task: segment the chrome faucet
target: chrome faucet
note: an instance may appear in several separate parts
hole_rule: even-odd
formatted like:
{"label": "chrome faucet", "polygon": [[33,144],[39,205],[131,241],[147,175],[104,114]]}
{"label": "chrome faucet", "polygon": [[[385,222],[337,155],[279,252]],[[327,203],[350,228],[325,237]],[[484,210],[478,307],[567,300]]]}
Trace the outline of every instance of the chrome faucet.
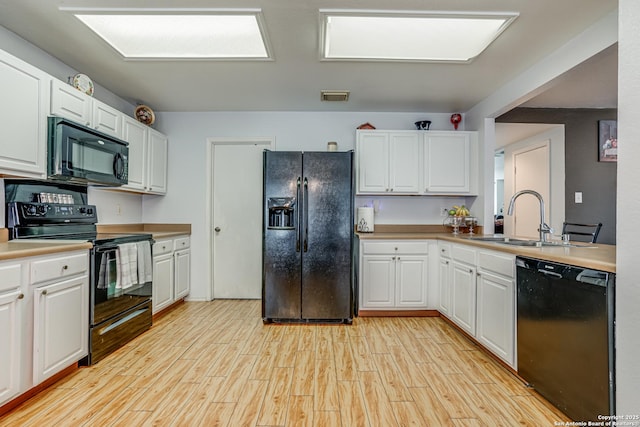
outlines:
{"label": "chrome faucet", "polygon": [[507,214],[511,216],[513,212],[515,201],[518,197],[524,194],[530,194],[538,198],[540,207],[540,223],[538,231],[539,231],[539,242],[547,242],[547,235],[553,233],[553,229],[545,223],[545,211],[544,202],[543,198],[541,194],[535,191],[531,190],[521,190],[513,195],[510,201]]}

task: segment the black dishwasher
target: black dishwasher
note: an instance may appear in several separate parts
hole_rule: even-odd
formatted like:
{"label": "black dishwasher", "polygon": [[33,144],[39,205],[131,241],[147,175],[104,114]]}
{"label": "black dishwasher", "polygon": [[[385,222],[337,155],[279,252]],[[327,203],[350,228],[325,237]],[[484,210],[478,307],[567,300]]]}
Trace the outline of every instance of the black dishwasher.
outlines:
{"label": "black dishwasher", "polygon": [[614,274],[610,273],[522,257],[516,257],[517,294],[517,351],[518,373],[533,388],[575,421],[598,421],[598,415],[615,415],[614,334]]}

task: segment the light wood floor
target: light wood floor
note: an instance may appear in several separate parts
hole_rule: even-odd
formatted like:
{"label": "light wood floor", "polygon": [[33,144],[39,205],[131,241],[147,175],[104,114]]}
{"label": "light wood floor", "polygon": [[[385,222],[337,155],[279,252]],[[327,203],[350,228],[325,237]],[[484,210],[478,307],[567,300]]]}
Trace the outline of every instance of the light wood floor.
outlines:
{"label": "light wood floor", "polygon": [[352,325],[263,325],[260,316],[260,302],[227,300],[207,303],[185,303],[155,323],[152,329],[93,367],[82,368],[33,398],[0,419],[0,426],[152,426],[382,426],[553,426],[555,422],[569,420],[529,390],[514,376],[497,364],[440,318],[357,318]]}

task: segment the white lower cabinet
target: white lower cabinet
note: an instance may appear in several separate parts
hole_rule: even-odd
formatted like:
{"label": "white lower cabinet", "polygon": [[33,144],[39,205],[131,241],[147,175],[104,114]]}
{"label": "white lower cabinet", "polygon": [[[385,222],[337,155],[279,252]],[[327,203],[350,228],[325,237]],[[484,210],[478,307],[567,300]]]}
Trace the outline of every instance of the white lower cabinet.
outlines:
{"label": "white lower cabinet", "polygon": [[88,351],[88,314],[89,308],[88,275],[78,277],[35,288],[34,293],[34,380],[36,384],[41,382],[86,356]]}
{"label": "white lower cabinet", "polygon": [[478,254],[478,281],[477,304],[477,339],[486,347],[510,365],[515,367],[515,324],[516,320],[515,305],[515,259],[513,255],[481,250]]}
{"label": "white lower cabinet", "polygon": [[464,330],[470,334],[475,336],[476,324],[476,279],[475,252],[473,249],[459,245],[452,245],[451,249],[452,263],[450,283],[451,301],[451,319],[455,322]]}
{"label": "white lower cabinet", "polygon": [[190,291],[190,236],[180,236],[175,238],[157,240],[153,246],[153,261],[154,267],[153,288],[152,305],[154,314],[169,306],[188,295]]}
{"label": "white lower cabinet", "polygon": [[83,250],[0,262],[0,349],[0,406],[75,363],[88,354],[89,292],[89,251]]}
{"label": "white lower cabinet", "polygon": [[21,366],[23,362],[23,357],[21,345],[23,336],[23,313],[26,302],[24,285],[22,275],[22,264],[14,262],[2,262],[0,266],[0,349],[0,405],[18,395],[23,387],[22,383]]}
{"label": "white lower cabinet", "polygon": [[500,252],[481,249],[466,245],[439,242],[439,284],[440,292],[439,311],[492,352],[511,366],[515,368],[515,284],[514,280],[515,256]]}
{"label": "white lower cabinet", "polygon": [[426,309],[428,302],[428,241],[362,241],[360,249],[361,256],[360,263],[360,294],[359,308],[364,309],[378,310],[391,309],[397,310],[410,309]]}

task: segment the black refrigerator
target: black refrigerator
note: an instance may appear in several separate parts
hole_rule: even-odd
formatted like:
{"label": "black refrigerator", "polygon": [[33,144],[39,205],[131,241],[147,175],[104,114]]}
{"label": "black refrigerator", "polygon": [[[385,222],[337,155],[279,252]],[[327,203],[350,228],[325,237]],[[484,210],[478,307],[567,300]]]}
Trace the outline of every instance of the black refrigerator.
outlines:
{"label": "black refrigerator", "polygon": [[264,323],[277,322],[334,322],[351,323],[353,315],[352,265],[352,246],[354,230],[353,207],[353,152],[304,152],[264,151],[263,231],[263,282],[262,315]]}

